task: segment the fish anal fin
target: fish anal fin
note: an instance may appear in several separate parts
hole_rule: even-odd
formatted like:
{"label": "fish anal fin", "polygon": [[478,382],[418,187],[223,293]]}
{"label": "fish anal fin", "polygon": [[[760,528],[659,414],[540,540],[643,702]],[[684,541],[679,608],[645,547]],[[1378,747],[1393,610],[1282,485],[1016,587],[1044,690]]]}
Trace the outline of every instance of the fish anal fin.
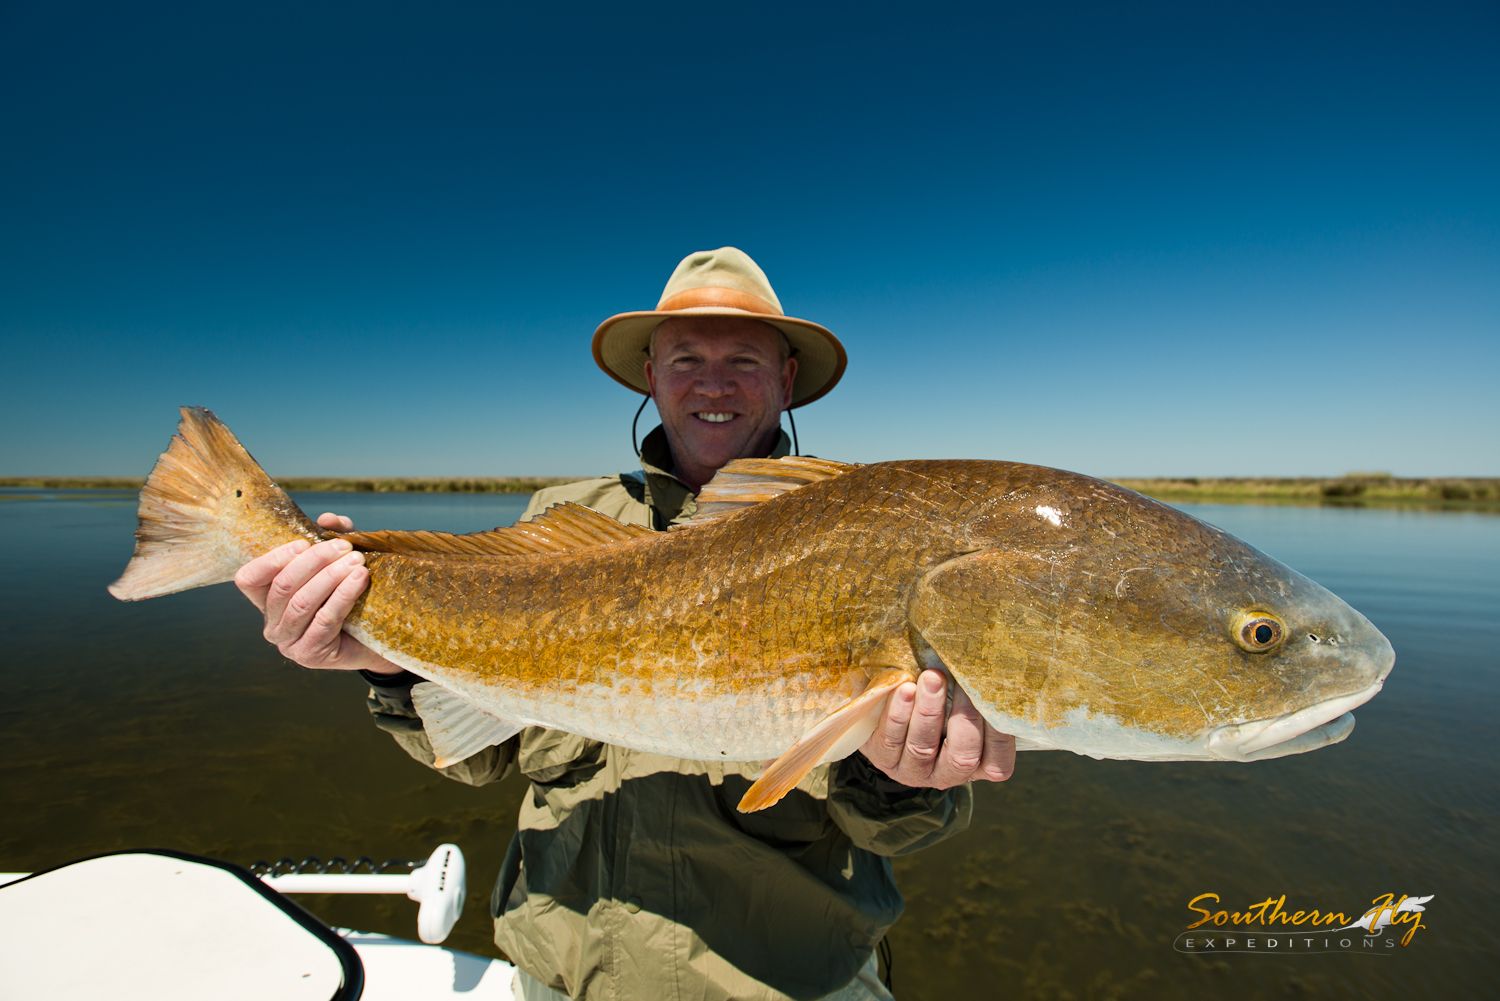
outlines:
{"label": "fish anal fin", "polygon": [[504,742],[525,727],[526,723],[500,717],[480,709],[460,696],[434,683],[422,682],[412,687],[412,701],[422,721],[436,758],[435,767],[444,768],[457,763],[490,746]]}
{"label": "fish anal fin", "polygon": [[401,531],[349,532],[341,535],[361,550],[406,555],[490,556],[515,556],[563,552],[655,535],[642,526],[623,523],[591,509],[570,502],[553,506],[532,520],[492,531],[461,534],[424,531]]}
{"label": "fish anal fin", "polygon": [[859,748],[871,735],[883,714],[889,695],[901,684],[912,679],[911,671],[903,668],[886,668],[876,674],[861,693],[832,712],[799,739],[766,770],[744,795],[737,807],[740,812],[755,812],[772,806],[786,795],[816,766],[828,761],[841,759]]}
{"label": "fish anal fin", "polygon": [[860,466],[856,465],[808,457],[787,457],[779,459],[739,459],[726,464],[699,493],[697,514],[681,527],[712,520],[734,511],[753,506],[805,486],[841,475]]}

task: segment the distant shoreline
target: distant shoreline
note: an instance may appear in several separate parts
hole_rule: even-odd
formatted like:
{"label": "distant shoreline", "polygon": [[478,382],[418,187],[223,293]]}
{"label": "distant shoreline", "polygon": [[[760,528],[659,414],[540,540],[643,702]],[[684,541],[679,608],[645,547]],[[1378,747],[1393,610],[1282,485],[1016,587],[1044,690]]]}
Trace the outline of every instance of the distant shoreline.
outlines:
{"label": "distant shoreline", "polygon": [[[502,477],[480,478],[450,477],[282,477],[275,481],[288,492],[465,493],[529,494],[543,488],[578,481],[584,477]],[[69,490],[88,489],[140,490],[145,484],[145,477],[0,477],[0,487],[13,487]]]}
{"label": "distant shoreline", "polygon": [[1493,510],[1500,511],[1500,478],[1470,477],[1401,478],[1383,474],[1351,474],[1334,478],[1118,478],[1110,481],[1160,500],[1183,502],[1322,505],[1327,506],[1391,506]]}
{"label": "distant shoreline", "polygon": [[[1333,478],[1115,478],[1111,482],[1164,501],[1207,503],[1323,505],[1332,506],[1390,506],[1500,511],[1500,477],[1399,478],[1382,474],[1354,474]],[[329,492],[529,494],[545,487],[574,482],[581,477],[285,477],[276,480],[287,491]],[[0,477],[0,487],[64,490],[110,489],[139,490],[145,482],[142,477]]]}

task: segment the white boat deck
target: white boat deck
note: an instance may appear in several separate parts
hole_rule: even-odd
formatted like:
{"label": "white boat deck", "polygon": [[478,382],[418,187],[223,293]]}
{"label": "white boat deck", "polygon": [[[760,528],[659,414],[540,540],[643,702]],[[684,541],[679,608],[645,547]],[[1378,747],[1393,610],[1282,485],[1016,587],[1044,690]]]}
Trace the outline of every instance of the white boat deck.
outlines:
{"label": "white boat deck", "polygon": [[[510,963],[441,947],[462,909],[466,883],[463,858],[456,846],[444,845],[421,867],[403,875],[298,874],[256,877],[241,868],[201,857],[160,850],[112,853],[37,873],[0,873],[0,935],[5,957],[0,964],[0,996],[9,1001],[95,1001],[103,996],[121,1001],[185,1001],[211,997],[225,1001],[436,1001],[512,999],[516,969]],[[422,942],[348,929],[332,929],[286,899],[282,892],[401,893],[420,903],[417,925]]]}
{"label": "white boat deck", "polygon": [[441,999],[465,999],[469,1001],[492,1001],[498,999],[511,1000],[515,966],[498,959],[488,959],[470,954],[383,935],[339,928],[334,930],[355,948],[365,968],[365,986],[361,1001],[437,1001]]}

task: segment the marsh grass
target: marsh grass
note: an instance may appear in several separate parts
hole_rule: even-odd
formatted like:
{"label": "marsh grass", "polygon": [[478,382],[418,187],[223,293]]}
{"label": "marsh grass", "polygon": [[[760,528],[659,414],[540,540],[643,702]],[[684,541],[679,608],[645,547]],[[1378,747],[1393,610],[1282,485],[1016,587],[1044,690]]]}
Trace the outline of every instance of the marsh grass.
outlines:
{"label": "marsh grass", "polygon": [[1500,478],[1399,478],[1387,473],[1352,473],[1336,478],[1117,478],[1111,482],[1161,500],[1218,503],[1277,503],[1350,506],[1401,506],[1500,510]]}
{"label": "marsh grass", "polygon": [[[386,493],[481,493],[528,494],[547,487],[577,481],[580,477],[435,477],[413,478],[391,477],[282,477],[275,481],[286,491]],[[145,483],[145,477],[0,477],[0,487],[13,487],[51,489],[120,489],[139,490]]]}

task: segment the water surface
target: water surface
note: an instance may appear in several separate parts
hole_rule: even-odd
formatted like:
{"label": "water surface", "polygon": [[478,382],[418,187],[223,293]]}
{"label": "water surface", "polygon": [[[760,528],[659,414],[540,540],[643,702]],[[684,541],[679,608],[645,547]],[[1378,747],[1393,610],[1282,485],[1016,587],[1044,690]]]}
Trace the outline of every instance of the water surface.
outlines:
{"label": "water surface", "polygon": [[[1449,512],[1197,505],[1184,507],[1313,577],[1366,613],[1394,644],[1398,661],[1382,695],[1356,712],[1358,727],[1347,742],[1312,754],[1253,764],[1099,762],[1053,751],[1023,754],[1012,782],[980,789],[971,831],[896,865],[909,910],[891,936],[900,998],[1445,998],[1490,996],[1500,964],[1488,922],[1500,889],[1500,852],[1494,844],[1500,789],[1494,730],[1500,683],[1500,516]],[[247,863],[287,855],[421,857],[442,840],[458,842],[470,860],[471,902],[448,944],[492,955],[485,898],[512,831],[523,784],[514,780],[475,791],[418,767],[369,723],[358,678],[291,666],[261,639],[256,611],[227,585],[126,605],[104,592],[131,554],[135,499],[128,493],[0,489],[0,666],[4,751],[0,756],[0,870],[29,870],[112,849],[161,845]],[[1191,916],[1185,902],[1211,891],[1232,909],[1286,893],[1289,905],[1361,911],[1378,893],[1436,895],[1411,946],[1388,955],[1181,956],[1171,946]],[[514,521],[527,498],[503,495],[339,494],[297,494],[305,510],[349,513],[361,528],[487,529]],[[403,898],[314,897],[302,901],[327,921],[414,938],[416,906]],[[77,931],[80,948],[108,926],[81,909]]]}

